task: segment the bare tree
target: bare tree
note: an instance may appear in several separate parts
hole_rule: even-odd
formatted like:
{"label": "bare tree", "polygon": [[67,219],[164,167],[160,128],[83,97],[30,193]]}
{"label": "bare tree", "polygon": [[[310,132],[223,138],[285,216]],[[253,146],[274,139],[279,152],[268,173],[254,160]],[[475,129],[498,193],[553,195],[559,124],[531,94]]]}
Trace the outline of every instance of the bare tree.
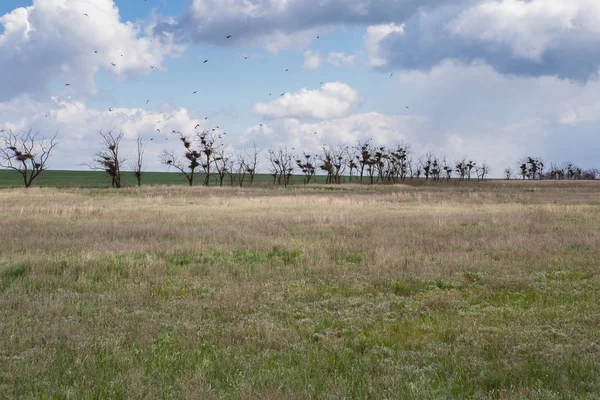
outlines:
{"label": "bare tree", "polygon": [[250,184],[254,184],[254,179],[257,171],[258,165],[258,157],[261,151],[257,148],[255,143],[253,143],[253,150],[251,154],[246,153],[246,157],[244,158],[243,163],[246,167],[246,171],[249,176]]}
{"label": "bare tree", "polygon": [[223,145],[221,145],[215,152],[214,162],[217,172],[219,180],[219,186],[223,187],[223,182],[226,175],[229,174],[230,170],[232,157],[226,153]]}
{"label": "bare tree", "polygon": [[138,135],[136,140],[137,150],[137,157],[136,162],[134,166],[134,174],[136,178],[138,187],[141,187],[143,168],[143,158],[145,150],[142,139],[141,135]]}
{"label": "bare tree", "polygon": [[236,160],[232,159],[229,161],[228,172],[230,178],[231,186],[235,186],[238,185],[242,188],[246,176],[248,172],[248,167],[245,160],[243,156],[238,156]]}
{"label": "bare tree", "polygon": [[173,167],[182,173],[186,178],[190,186],[192,186],[197,173],[197,171],[200,166],[200,162],[202,155],[199,149],[195,145],[191,139],[179,133],[181,141],[185,149],[185,157],[188,163],[187,164],[180,160],[178,158],[174,153],[164,149],[161,155],[161,162],[168,167]]}
{"label": "bare tree", "polygon": [[513,176],[513,172],[512,168],[509,167],[504,170],[505,179],[508,180],[510,180]]}
{"label": "bare tree", "polygon": [[119,150],[120,143],[124,136],[124,134],[121,130],[118,134],[114,134],[112,130],[106,133],[99,132],[101,139],[102,150],[95,154],[95,158],[91,168],[105,171],[111,179],[112,188],[121,188],[122,184],[121,179],[121,167],[125,160],[120,159]]}
{"label": "bare tree", "polygon": [[295,160],[297,165],[305,176],[304,181],[305,185],[309,184],[311,180],[315,175],[316,171],[316,165],[314,156],[308,153],[303,153],[303,157],[299,157]]}
{"label": "bare tree", "polygon": [[47,163],[52,151],[57,144],[56,139],[56,133],[52,138],[48,139],[39,137],[39,132],[34,132],[30,129],[19,133],[15,133],[10,130],[0,130],[0,166],[7,169],[15,171],[21,175],[25,187],[29,188],[37,177],[46,169]]}

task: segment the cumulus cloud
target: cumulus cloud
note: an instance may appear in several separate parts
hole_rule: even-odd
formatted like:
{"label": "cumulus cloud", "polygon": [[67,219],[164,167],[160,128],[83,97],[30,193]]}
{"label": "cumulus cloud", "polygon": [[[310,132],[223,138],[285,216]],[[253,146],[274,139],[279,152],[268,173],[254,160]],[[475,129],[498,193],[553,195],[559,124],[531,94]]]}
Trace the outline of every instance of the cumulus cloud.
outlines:
{"label": "cumulus cloud", "polygon": [[310,90],[305,88],[293,93],[286,93],[278,99],[272,102],[255,104],[254,109],[255,113],[265,117],[274,119],[279,118],[304,118],[319,119],[323,120],[341,117],[357,111],[364,102],[358,91],[346,84],[341,82],[330,82],[325,84],[318,90]]}
{"label": "cumulus cloud", "polygon": [[[190,0],[182,16],[177,21],[166,21],[156,27],[157,31],[175,33],[182,41],[207,42],[218,44],[253,43],[260,42],[267,46],[274,39],[281,44],[283,36],[292,36],[313,30],[313,37],[317,29],[327,29],[333,26],[351,25],[356,26],[395,22],[400,23],[424,7],[435,6],[443,3],[447,0],[378,0],[367,2],[363,0],[225,0]],[[225,39],[228,34],[233,36],[231,40]],[[298,40],[291,40],[296,45]]]}
{"label": "cumulus cloud", "polygon": [[95,92],[94,76],[99,69],[105,68],[118,77],[125,77],[132,74],[149,73],[152,66],[159,67],[166,56],[179,54],[183,47],[174,44],[169,35],[154,37],[145,35],[142,26],[129,22],[121,22],[119,12],[113,0],[34,0],[31,6],[18,8],[0,17],[0,67],[0,101],[9,99],[19,94],[43,91],[55,79],[59,78],[71,84],[71,89],[90,94]]}
{"label": "cumulus cloud", "polygon": [[404,32],[372,32],[366,36],[366,49],[375,49],[371,54],[371,66],[392,69],[429,69],[446,59],[453,59],[468,63],[481,60],[487,63],[503,74],[527,76],[557,76],[564,78],[585,81],[597,75],[600,64],[600,53],[592,50],[600,46],[600,2],[589,0],[558,1],[554,0],[480,0],[476,1],[457,1],[426,12],[418,13],[405,22]]}

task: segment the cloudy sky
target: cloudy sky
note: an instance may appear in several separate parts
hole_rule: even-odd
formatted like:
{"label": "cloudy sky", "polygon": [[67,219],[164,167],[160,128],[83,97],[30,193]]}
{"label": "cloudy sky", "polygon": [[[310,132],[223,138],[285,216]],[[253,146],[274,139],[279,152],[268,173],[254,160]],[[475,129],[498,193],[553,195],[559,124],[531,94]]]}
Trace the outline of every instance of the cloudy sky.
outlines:
{"label": "cloudy sky", "polygon": [[0,5],[0,128],[39,130],[48,137],[57,131],[60,143],[50,167],[54,169],[81,169],[98,149],[98,131],[116,129],[125,132],[129,149],[138,133],[146,139],[148,170],[162,170],[157,158],[162,150],[176,145],[173,129],[192,135],[196,127],[226,131],[231,152],[239,152],[255,143],[262,148],[286,145],[315,152],[323,145],[350,144],[369,138],[380,145],[407,141],[417,153],[430,151],[453,160],[467,156],[490,163],[495,176],[525,155],[543,156],[547,161],[574,161],[585,167],[600,167],[600,2],[596,0],[79,0],[1,0]]}

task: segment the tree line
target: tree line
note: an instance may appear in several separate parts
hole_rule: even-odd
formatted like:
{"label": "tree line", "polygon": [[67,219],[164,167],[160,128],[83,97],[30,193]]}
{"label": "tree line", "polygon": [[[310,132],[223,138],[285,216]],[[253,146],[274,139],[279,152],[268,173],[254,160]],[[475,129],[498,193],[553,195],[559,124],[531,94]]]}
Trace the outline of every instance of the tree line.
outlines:
{"label": "tree line", "polygon": [[[203,185],[240,186],[253,183],[259,168],[260,155],[264,155],[263,171],[271,176],[273,185],[287,186],[291,184],[294,176],[301,176],[303,184],[314,182],[317,175],[323,175],[327,184],[357,183],[376,184],[391,184],[417,180],[437,182],[455,180],[462,181],[485,180],[491,172],[488,164],[467,157],[452,161],[429,152],[420,156],[413,153],[409,144],[401,143],[390,146],[375,145],[371,140],[360,141],[355,145],[324,146],[319,153],[298,152],[285,146],[263,150],[256,147],[236,155],[228,151],[221,134],[210,131],[203,131],[190,136],[178,132],[179,151],[162,150],[160,161],[167,169],[179,172],[192,187],[200,176]],[[36,179],[46,168],[52,152],[57,144],[57,135],[46,139],[31,130],[15,133],[11,130],[0,130],[0,167],[17,172],[22,176],[24,187],[30,187]],[[145,145],[140,135],[136,140],[136,152],[131,163],[121,153],[121,143],[124,136],[123,132],[108,131],[99,133],[100,152],[95,153],[89,168],[102,171],[109,177],[113,188],[122,188],[122,171],[127,170],[133,172],[139,187],[143,183]],[[526,157],[518,161],[514,169],[510,167],[504,170],[504,179],[541,180],[596,180],[600,174],[599,169],[584,169],[571,162],[546,164],[542,158]]]}

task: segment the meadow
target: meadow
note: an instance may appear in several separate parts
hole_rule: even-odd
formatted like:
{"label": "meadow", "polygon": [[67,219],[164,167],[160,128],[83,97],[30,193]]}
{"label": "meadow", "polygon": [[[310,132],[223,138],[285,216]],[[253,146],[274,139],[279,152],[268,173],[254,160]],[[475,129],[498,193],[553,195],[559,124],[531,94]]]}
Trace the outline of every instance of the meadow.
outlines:
{"label": "meadow", "polygon": [[0,398],[129,399],[163,398],[250,399],[441,399],[593,399],[600,398],[600,185],[596,182],[546,182],[493,181],[467,184],[364,186],[357,185],[232,188],[161,186],[122,189],[37,187],[0,190]]}

